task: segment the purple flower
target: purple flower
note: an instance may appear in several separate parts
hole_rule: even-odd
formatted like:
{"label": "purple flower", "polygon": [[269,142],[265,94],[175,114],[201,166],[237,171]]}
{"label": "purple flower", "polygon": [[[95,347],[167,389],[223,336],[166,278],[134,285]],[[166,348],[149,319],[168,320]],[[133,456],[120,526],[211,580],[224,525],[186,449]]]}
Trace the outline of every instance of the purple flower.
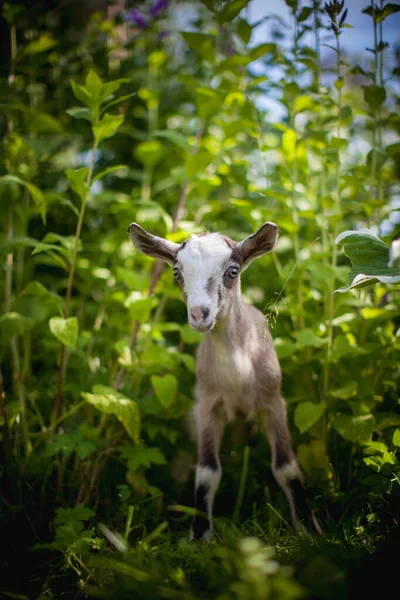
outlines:
{"label": "purple flower", "polygon": [[148,24],[146,20],[142,14],[139,9],[134,9],[130,11],[129,11],[126,16],[126,20],[135,23],[138,27],[142,29],[146,29],[148,26]]}
{"label": "purple flower", "polygon": [[163,10],[167,8],[168,4],[168,0],[155,0],[155,1],[152,5],[150,11],[153,18],[157,18],[161,13]]}

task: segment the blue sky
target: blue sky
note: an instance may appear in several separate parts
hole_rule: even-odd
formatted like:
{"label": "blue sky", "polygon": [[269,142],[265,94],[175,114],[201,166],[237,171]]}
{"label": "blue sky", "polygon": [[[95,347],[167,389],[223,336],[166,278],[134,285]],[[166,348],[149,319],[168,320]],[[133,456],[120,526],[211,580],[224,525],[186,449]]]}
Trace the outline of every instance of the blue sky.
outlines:
{"label": "blue sky", "polygon": [[[360,54],[365,52],[365,47],[371,47],[373,44],[373,29],[371,17],[362,13],[362,10],[370,5],[369,0],[346,0],[345,5],[348,10],[348,14],[346,22],[354,26],[352,29],[345,29],[341,36],[341,43],[343,48],[350,53]],[[249,12],[250,22],[255,22],[264,16],[270,14],[277,14],[287,22],[290,23],[292,19],[290,10],[284,0],[251,0],[249,7]],[[389,42],[390,48],[386,52],[390,55],[396,45],[400,45],[400,13],[396,13],[388,17],[384,22],[384,39]],[[258,27],[252,39],[252,43],[261,43],[269,40],[268,25],[266,24]],[[311,2],[304,2],[303,5],[311,4]],[[399,2],[391,2],[394,4],[399,4]],[[379,0],[374,3],[379,5]],[[324,51],[329,53],[329,48]]]}

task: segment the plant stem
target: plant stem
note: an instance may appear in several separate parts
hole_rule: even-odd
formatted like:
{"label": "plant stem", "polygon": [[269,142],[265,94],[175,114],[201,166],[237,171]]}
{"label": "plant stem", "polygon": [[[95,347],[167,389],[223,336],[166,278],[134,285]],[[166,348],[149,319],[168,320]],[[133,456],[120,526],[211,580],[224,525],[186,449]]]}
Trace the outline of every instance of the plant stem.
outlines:
{"label": "plant stem", "polygon": [[[300,245],[299,236],[300,222],[296,202],[296,186],[298,179],[297,148],[297,141],[296,139],[293,162],[291,173],[291,196],[293,220],[296,226],[296,231],[294,232],[293,239],[295,254],[295,260],[298,261],[300,254]],[[304,316],[302,281],[301,272],[298,278],[297,287],[298,315],[297,324],[299,330],[303,330],[305,325]],[[295,71],[295,67],[298,49],[298,24],[296,15],[294,11],[294,48],[293,52],[294,56],[293,63],[291,64],[292,80],[295,81],[296,74]],[[296,134],[294,104],[289,109],[290,127]]]}
{"label": "plant stem", "polygon": [[[376,168],[377,162],[377,112],[375,108],[373,109],[372,126],[372,144],[371,167],[369,190],[370,198],[374,199],[376,195],[375,192]],[[378,86],[378,54],[377,49],[378,45],[377,36],[377,24],[375,20],[375,6],[373,0],[371,0],[371,4],[373,23],[374,45],[375,54],[374,55],[374,85]]]}
{"label": "plant stem", "polygon": [[[88,174],[86,182],[88,189],[88,191],[83,200],[77,224],[73,253],[68,280],[64,314],[64,318],[67,319],[69,314],[71,296],[76,266],[78,249],[83,221],[93,173],[97,150],[97,143],[95,139],[92,147],[91,160]],[[58,373],[58,382],[57,393],[55,403],[55,423],[59,419],[61,412],[62,386],[67,355],[65,345],[62,343],[59,368]]]}
{"label": "plant stem", "polygon": [[[328,326],[328,339],[326,361],[324,366],[323,387],[323,391],[324,399],[327,399],[329,386],[329,379],[330,373],[329,362],[332,354],[333,340],[334,299],[334,291],[336,279],[335,272],[337,264],[337,246],[334,241],[338,231],[338,223],[336,219],[333,234],[333,244],[331,266],[332,271],[329,285]],[[339,147],[335,167],[335,201],[337,217],[338,219],[341,209],[340,186],[340,149]],[[337,105],[338,111],[337,137],[341,139],[341,120],[342,98],[342,88],[340,84],[338,87],[338,101]],[[337,64],[336,62],[338,81],[341,81],[341,52],[339,38],[339,34],[336,34]]]}

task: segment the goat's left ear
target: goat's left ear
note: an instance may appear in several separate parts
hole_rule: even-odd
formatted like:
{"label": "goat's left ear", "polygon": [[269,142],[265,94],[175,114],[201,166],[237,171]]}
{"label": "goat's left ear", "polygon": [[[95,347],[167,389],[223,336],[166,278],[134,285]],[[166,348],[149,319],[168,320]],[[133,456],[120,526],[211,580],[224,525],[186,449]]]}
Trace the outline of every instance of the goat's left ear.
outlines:
{"label": "goat's left ear", "polygon": [[278,236],[278,228],[276,224],[271,222],[267,222],[255,233],[249,236],[237,244],[237,248],[240,252],[242,267],[242,271],[255,259],[272,251],[276,243]]}

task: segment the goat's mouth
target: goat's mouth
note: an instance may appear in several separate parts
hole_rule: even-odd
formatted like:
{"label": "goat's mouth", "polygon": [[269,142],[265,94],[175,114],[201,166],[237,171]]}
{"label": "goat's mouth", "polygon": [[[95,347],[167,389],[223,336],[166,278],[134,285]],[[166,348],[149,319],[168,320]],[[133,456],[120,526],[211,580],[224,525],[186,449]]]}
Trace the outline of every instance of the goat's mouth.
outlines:
{"label": "goat's mouth", "polygon": [[208,323],[200,323],[194,324],[190,322],[190,327],[191,325],[192,329],[198,332],[203,333],[210,331],[211,331],[215,324],[215,320],[212,321]]}

